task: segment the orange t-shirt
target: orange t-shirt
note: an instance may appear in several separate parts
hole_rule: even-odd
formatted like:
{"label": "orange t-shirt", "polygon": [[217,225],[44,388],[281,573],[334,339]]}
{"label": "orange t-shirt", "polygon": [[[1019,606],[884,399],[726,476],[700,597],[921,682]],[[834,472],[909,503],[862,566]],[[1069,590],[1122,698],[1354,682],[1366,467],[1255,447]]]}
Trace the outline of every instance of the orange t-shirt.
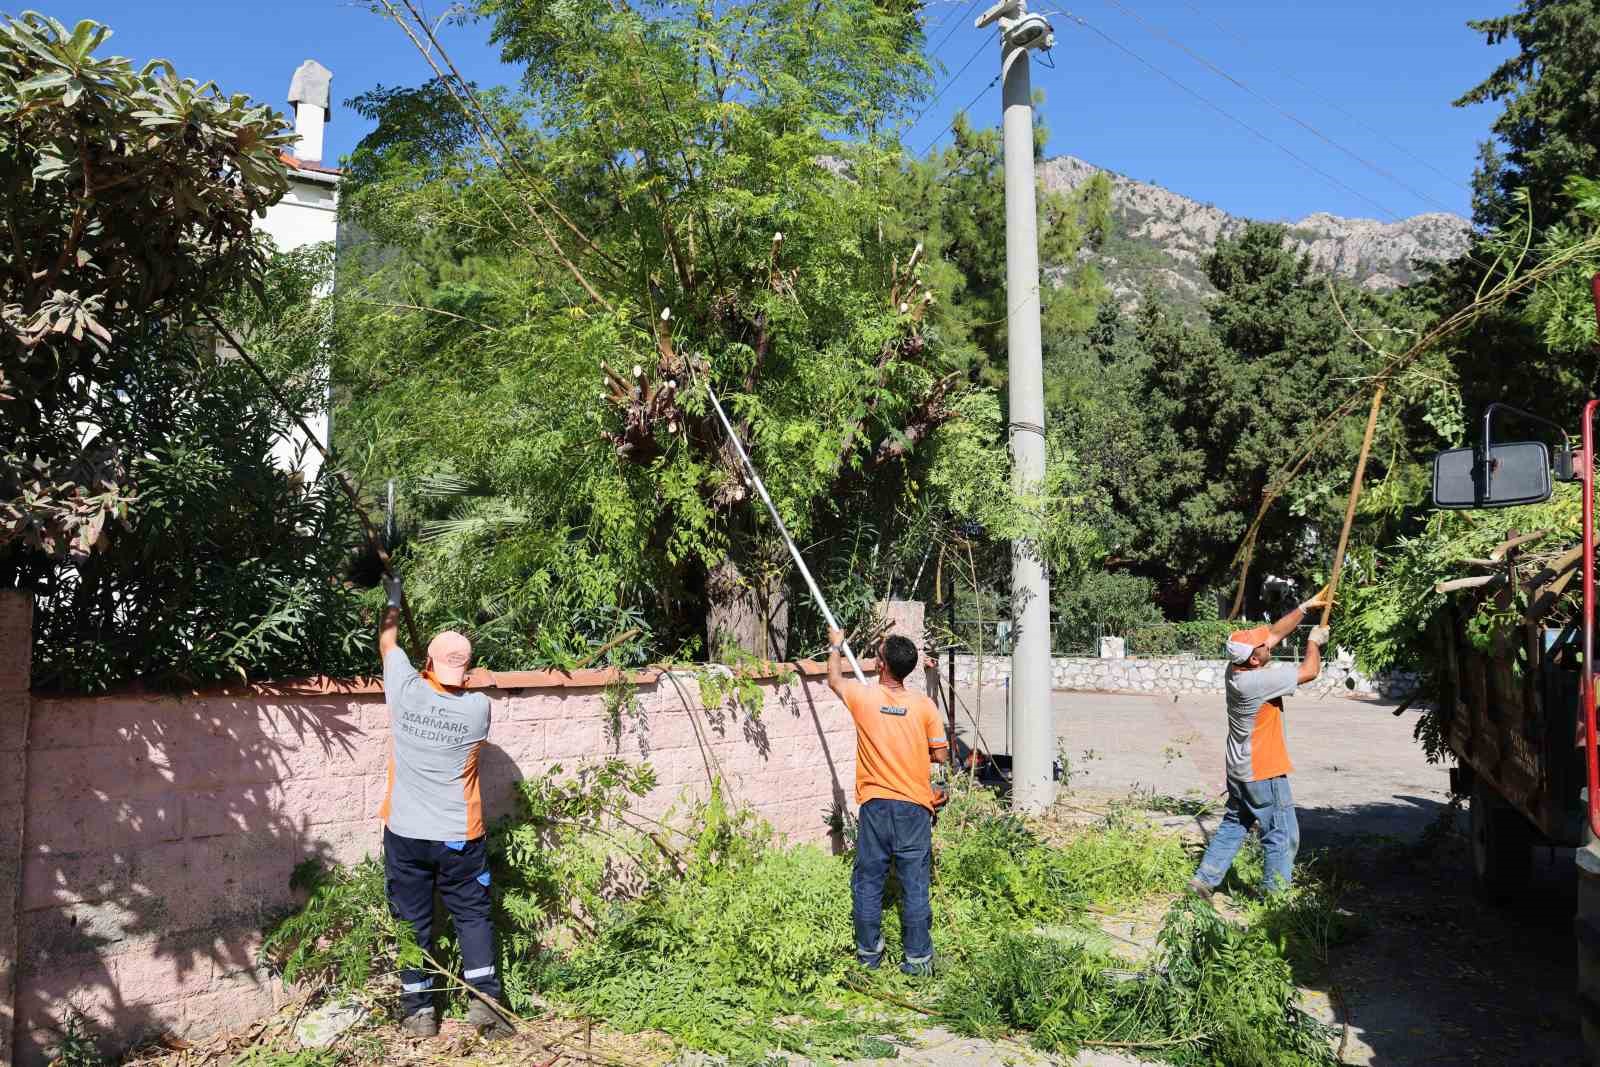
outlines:
{"label": "orange t-shirt", "polygon": [[1225,688],[1229,729],[1226,744],[1227,775],[1241,781],[1259,781],[1291,773],[1293,769],[1285,742],[1283,698],[1294,693],[1298,685],[1298,665],[1290,662],[1279,662],[1252,669],[1239,666],[1228,667]]}
{"label": "orange t-shirt", "polygon": [[873,799],[907,801],[934,810],[934,796],[930,778],[931,761],[929,750],[947,745],[944,726],[932,701],[923,695],[906,689],[847,682],[844,701],[857,727],[856,800],[859,805]]}

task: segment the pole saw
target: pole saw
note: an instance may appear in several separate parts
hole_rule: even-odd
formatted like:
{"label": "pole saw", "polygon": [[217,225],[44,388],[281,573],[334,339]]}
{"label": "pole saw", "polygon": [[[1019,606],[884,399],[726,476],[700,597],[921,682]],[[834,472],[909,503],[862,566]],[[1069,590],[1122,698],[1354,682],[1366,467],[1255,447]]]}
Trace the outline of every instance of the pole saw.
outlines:
{"label": "pole saw", "polygon": [[[813,599],[818,606],[831,630],[841,629],[789,533],[764,484],[726,414],[708,379],[705,384],[709,399],[733,447],[779,532]],[[867,684],[864,674],[846,638],[842,649],[857,680],[863,685]]]}

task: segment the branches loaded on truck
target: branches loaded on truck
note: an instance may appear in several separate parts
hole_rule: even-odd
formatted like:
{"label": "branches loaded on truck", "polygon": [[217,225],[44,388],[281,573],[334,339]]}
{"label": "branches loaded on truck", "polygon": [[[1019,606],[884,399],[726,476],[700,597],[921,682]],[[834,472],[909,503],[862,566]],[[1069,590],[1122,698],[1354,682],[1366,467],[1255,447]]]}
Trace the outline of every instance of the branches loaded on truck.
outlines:
{"label": "branches loaded on truck", "polygon": [[[1600,398],[1584,405],[1575,450],[1562,427],[1505,405],[1491,405],[1485,413],[1480,445],[1439,453],[1434,464],[1433,503],[1442,509],[1497,509],[1542,504],[1551,499],[1558,481],[1578,482],[1582,494],[1578,542],[1568,545],[1555,529],[1513,530],[1487,556],[1457,561],[1475,573],[1437,583],[1436,592],[1452,594],[1430,620],[1428,634],[1437,699],[1427,729],[1459,762],[1451,772],[1452,792],[1471,797],[1470,822],[1475,877],[1485,896],[1503,901],[1515,898],[1528,882],[1536,843],[1575,847],[1579,887],[1575,927],[1579,964],[1578,988],[1584,1040],[1590,1063],[1600,1063],[1600,760],[1596,746],[1595,665],[1595,428]],[[1496,423],[1514,418],[1540,427],[1542,436],[1558,438],[1554,449],[1544,440],[1495,441]],[[1600,322],[1600,276],[1592,280],[1596,316]]]}

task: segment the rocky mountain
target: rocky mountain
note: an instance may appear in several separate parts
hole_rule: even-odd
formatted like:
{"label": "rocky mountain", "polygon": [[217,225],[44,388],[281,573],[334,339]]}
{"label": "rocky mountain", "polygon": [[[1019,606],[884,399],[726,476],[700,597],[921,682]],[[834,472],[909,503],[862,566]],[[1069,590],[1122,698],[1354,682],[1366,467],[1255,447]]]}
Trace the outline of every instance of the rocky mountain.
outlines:
{"label": "rocky mountain", "polygon": [[[1184,304],[1197,307],[1213,292],[1202,265],[1219,237],[1240,232],[1248,220],[1151,184],[1106,171],[1111,179],[1114,232],[1095,255],[1113,292],[1126,305],[1134,304],[1151,285],[1161,286]],[[1289,224],[1288,243],[1311,256],[1314,269],[1350,279],[1370,289],[1388,289],[1407,284],[1418,277],[1417,263],[1448,260],[1467,250],[1470,227],[1466,219],[1447,213],[1424,213],[1391,224],[1318,212]],[[1069,193],[1101,169],[1072,156],[1059,156],[1040,164],[1040,179],[1045,188]]]}

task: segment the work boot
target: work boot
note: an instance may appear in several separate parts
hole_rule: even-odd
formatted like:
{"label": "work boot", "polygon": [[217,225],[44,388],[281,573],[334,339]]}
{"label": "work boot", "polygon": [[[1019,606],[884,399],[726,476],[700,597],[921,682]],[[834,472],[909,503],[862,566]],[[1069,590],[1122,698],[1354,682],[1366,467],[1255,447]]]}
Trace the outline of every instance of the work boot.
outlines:
{"label": "work boot", "polygon": [[472,998],[467,1014],[467,1022],[476,1029],[480,1037],[486,1041],[497,1041],[514,1035],[516,1031],[509,1021],[482,999]]}
{"label": "work boot", "polygon": [[439,1026],[432,1007],[424,1007],[401,1019],[401,1026],[404,1032],[411,1037],[422,1038],[436,1037],[439,1032]]}
{"label": "work boot", "polygon": [[1198,878],[1192,878],[1188,883],[1186,889],[1192,895],[1208,903],[1212,901],[1214,889]]}

